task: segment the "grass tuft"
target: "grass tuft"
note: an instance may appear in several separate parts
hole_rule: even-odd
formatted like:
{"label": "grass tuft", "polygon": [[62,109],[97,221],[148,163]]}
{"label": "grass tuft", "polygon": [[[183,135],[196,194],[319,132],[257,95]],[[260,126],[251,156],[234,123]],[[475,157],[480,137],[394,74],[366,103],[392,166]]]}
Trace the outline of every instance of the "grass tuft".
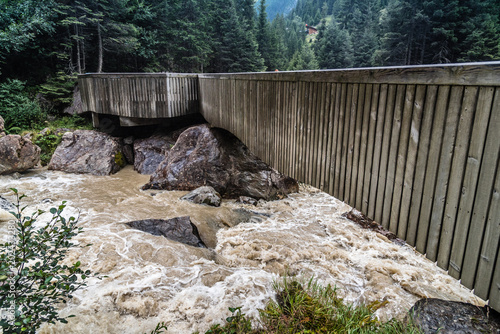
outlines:
{"label": "grass tuft", "polygon": [[275,282],[276,300],[270,300],[264,310],[259,310],[260,316],[258,328],[252,329],[252,319],[250,319],[241,312],[241,307],[228,309],[232,312],[232,316],[228,317],[224,325],[217,324],[212,326],[205,334],[277,333],[300,333],[304,334],[337,333],[346,333],[361,334],[370,333],[393,334],[417,334],[422,332],[415,325],[394,319],[382,324],[374,315],[375,311],[386,304],[386,302],[377,302],[366,305],[355,305],[346,303],[337,295],[336,288],[329,285],[323,287],[313,278],[307,281],[303,282],[285,277],[282,282]]}

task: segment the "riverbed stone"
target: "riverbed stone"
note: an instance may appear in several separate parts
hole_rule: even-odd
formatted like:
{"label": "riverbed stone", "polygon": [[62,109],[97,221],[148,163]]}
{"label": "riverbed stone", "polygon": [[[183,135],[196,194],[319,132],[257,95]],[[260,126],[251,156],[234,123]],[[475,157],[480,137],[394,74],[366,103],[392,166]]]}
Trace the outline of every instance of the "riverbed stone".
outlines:
{"label": "riverbed stone", "polygon": [[16,212],[16,207],[10,202],[6,199],[0,196],[0,221],[6,221],[16,218],[9,212]]}
{"label": "riverbed stone", "polygon": [[82,173],[96,175],[109,175],[115,173],[119,170],[126,164],[122,145],[120,139],[112,137],[110,135],[91,130],[75,130],[77,131],[65,133],[61,142],[54,153],[48,167],[51,170],[58,170],[73,173]]}
{"label": "riverbed stone", "polygon": [[181,197],[182,200],[186,200],[196,204],[205,204],[210,206],[219,207],[221,203],[221,197],[219,193],[212,187],[208,186],[202,186],[185,195]]}
{"label": "riverbed stone", "polygon": [[164,160],[152,175],[149,182],[142,189],[193,190],[201,186],[211,186],[224,198],[237,198],[241,196],[248,196],[253,198],[270,200],[282,198],[290,193],[298,192],[298,182],[292,178],[283,175],[270,167],[253,154],[249,150],[242,142],[228,131],[218,128],[213,128],[205,124],[189,128],[180,135],[177,141]]}
{"label": "riverbed stone", "polygon": [[142,174],[153,174],[162,161],[165,159],[168,152],[175,144],[176,140],[169,135],[154,135],[148,138],[135,140],[133,145],[134,153],[134,169]]}
{"label": "riverbed stone", "polygon": [[189,216],[184,216],[182,217],[178,217],[166,220],[160,219],[151,219],[128,222],[127,225],[133,228],[158,236],[163,236],[168,239],[196,247],[201,247],[206,248],[206,247],[199,235],[196,225],[192,223]]}
{"label": "riverbed stone", "polygon": [[435,333],[445,334],[488,333],[500,333],[500,315],[496,312],[487,306],[482,307],[467,303],[450,301],[432,298],[419,300],[409,311],[409,315],[417,326],[426,334]]}
{"label": "riverbed stone", "polygon": [[23,172],[36,166],[40,160],[41,149],[30,141],[18,135],[8,135],[0,138],[0,175],[5,174],[10,174],[16,172]]}

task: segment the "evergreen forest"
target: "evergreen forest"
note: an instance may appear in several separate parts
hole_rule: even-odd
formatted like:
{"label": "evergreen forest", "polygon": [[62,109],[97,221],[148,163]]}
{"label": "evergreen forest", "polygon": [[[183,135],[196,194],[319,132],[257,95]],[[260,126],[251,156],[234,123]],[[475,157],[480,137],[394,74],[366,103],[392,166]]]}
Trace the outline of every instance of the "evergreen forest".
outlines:
{"label": "evergreen forest", "polygon": [[[266,0],[0,0],[0,99],[12,89],[37,94],[63,105],[68,102],[78,73],[97,72],[233,72],[322,69],[398,65],[487,61],[500,60],[500,0],[267,0],[272,8],[272,20],[269,19]],[[318,28],[318,34],[307,35],[306,24]]]}

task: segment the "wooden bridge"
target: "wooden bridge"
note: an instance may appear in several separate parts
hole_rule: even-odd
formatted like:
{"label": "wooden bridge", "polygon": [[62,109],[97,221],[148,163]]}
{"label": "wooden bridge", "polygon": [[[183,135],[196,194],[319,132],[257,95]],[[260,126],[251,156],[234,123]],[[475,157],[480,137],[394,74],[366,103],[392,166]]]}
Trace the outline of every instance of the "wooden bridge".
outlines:
{"label": "wooden bridge", "polygon": [[78,76],[84,108],[97,114],[109,114],[140,119],[170,117],[200,112],[211,125],[228,129],[266,162],[282,172],[319,188],[348,203],[396,234],[463,283],[498,311],[500,306],[500,62],[485,63],[341,70],[224,74],[91,74]]}

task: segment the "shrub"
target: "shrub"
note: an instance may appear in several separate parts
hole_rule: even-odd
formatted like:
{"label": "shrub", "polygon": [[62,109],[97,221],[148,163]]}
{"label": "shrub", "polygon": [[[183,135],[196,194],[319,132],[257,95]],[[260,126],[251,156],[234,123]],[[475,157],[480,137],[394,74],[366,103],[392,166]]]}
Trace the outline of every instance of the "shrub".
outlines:
{"label": "shrub", "polygon": [[373,313],[386,303],[375,302],[369,305],[354,305],[344,303],[342,299],[337,296],[336,289],[329,285],[325,287],[318,284],[316,280],[312,279],[305,283],[284,278],[283,282],[273,285],[276,292],[276,301],[270,300],[264,310],[259,310],[260,316],[260,328],[251,329],[251,320],[241,313],[240,308],[228,308],[232,313],[223,326],[219,324],[213,325],[205,334],[268,333],[317,333],[357,333],[361,334],[372,333],[401,334],[400,333],[414,334],[421,333],[419,329],[411,323],[407,323],[394,319],[385,323],[380,323]]}
{"label": "shrub", "polygon": [[40,147],[41,151],[40,159],[42,166],[47,165],[50,161],[53,154],[55,150],[61,141],[62,139],[62,134],[56,134],[50,129],[42,133],[35,135],[33,139],[35,144]]}
{"label": "shrub", "polygon": [[36,100],[31,99],[26,91],[25,83],[21,81],[8,79],[6,82],[0,84],[0,115],[5,119],[5,128],[10,129],[15,127],[23,129],[29,129],[35,127],[44,122],[44,114]]}
{"label": "shrub", "polygon": [[22,216],[26,207],[21,207],[20,202],[24,195],[20,196],[16,189],[12,189],[17,197],[15,220],[9,223],[9,232],[10,240],[0,246],[0,309],[7,310],[8,316],[0,320],[0,325],[3,329],[3,333],[34,333],[43,323],[68,322],[65,318],[59,316],[55,307],[57,303],[66,303],[76,290],[86,285],[85,280],[92,273],[81,269],[79,261],[70,265],[62,263],[68,251],[73,247],[79,247],[71,239],[79,234],[83,228],[77,227],[77,220],[73,217],[67,219],[61,215],[65,207],[65,201],[59,207],[49,209],[52,216],[51,220],[39,228],[35,228],[36,219],[44,212],[39,210],[30,216]]}

